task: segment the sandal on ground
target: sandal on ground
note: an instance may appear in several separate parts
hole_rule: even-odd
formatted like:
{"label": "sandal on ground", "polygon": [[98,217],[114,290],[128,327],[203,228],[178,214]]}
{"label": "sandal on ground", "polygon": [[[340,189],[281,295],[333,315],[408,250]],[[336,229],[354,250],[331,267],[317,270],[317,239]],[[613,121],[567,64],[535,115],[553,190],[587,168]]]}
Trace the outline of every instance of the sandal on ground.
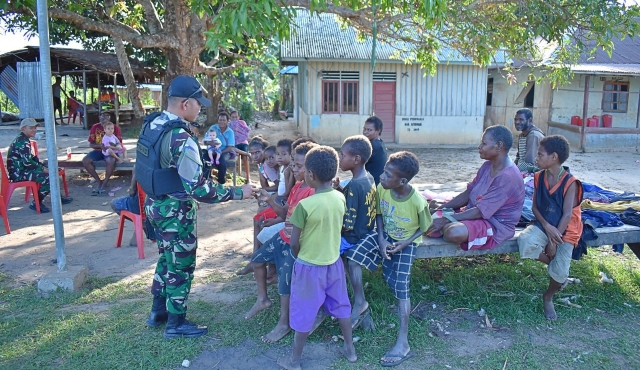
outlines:
{"label": "sandal on ground", "polygon": [[395,361],[384,361],[382,358],[380,361],[380,365],[383,367],[394,367],[415,356],[414,355],[410,350],[406,355],[395,354],[391,354],[387,353],[383,358],[386,357],[397,359],[399,360]]}
{"label": "sandal on ground", "polygon": [[370,316],[370,310],[368,306],[365,310],[360,313],[358,317],[357,317],[351,322],[352,330],[354,330],[358,328],[366,318]]}
{"label": "sandal on ground", "polygon": [[92,190],[90,195],[93,196],[98,196],[100,193],[99,189],[94,189]]}

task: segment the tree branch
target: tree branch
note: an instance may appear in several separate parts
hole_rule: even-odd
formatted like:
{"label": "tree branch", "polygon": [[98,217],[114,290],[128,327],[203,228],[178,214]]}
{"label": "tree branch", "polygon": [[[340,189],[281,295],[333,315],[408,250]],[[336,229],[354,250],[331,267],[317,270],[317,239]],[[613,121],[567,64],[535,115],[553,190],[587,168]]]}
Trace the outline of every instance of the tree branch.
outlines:
{"label": "tree branch", "polygon": [[201,73],[210,76],[217,75],[225,73],[230,72],[240,67],[254,65],[254,64],[246,62],[242,62],[234,63],[228,66],[218,68],[214,67],[210,67],[203,63],[204,62],[200,62],[196,69],[195,73]]}
{"label": "tree branch", "polygon": [[155,47],[160,48],[170,47],[169,38],[161,33],[153,35],[144,35],[132,28],[121,23],[117,22],[102,23],[80,15],[76,13],[68,11],[64,9],[51,7],[49,10],[49,15],[54,18],[64,20],[72,23],[81,29],[103,33],[103,34],[120,38],[138,47],[145,48],[151,48]]}
{"label": "tree branch", "polygon": [[163,30],[163,26],[159,18],[156,8],[151,0],[135,0],[144,8],[145,19],[146,19],[150,34],[155,34],[159,33]]}

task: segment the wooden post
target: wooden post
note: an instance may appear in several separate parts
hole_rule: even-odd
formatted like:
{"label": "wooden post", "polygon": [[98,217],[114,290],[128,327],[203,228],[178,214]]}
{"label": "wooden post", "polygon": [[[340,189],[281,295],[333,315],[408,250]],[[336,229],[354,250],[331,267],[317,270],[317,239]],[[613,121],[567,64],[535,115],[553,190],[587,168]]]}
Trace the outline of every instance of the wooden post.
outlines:
{"label": "wooden post", "polygon": [[119,101],[117,89],[117,73],[114,73],[114,85],[113,83],[115,97],[114,99],[115,119],[115,124],[118,125],[119,121]]}
{"label": "wooden post", "polygon": [[100,88],[100,74],[98,70],[97,73],[97,81],[98,97],[97,102],[98,100],[98,117],[100,117],[101,113],[101,108],[100,93],[101,95]]}
{"label": "wooden post", "polygon": [[581,131],[580,142],[580,148],[584,153],[585,149],[584,146],[586,133],[586,129],[588,110],[588,104],[590,84],[590,75],[585,75],[585,85],[583,105],[583,113],[582,115],[583,119]]}
{"label": "wooden post", "polygon": [[83,123],[83,127],[85,130],[88,129],[88,109],[89,105],[87,101],[87,96],[86,91],[87,93],[86,76],[86,70],[84,66],[83,67],[83,96],[84,108]]}

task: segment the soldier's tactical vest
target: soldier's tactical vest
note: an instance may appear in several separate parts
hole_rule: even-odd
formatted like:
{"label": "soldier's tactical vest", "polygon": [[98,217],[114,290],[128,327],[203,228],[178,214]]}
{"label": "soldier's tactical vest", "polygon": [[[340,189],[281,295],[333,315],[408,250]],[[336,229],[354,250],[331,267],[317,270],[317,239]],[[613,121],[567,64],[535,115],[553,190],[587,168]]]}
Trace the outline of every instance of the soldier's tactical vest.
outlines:
{"label": "soldier's tactical vest", "polygon": [[137,152],[135,170],[136,179],[148,196],[154,199],[158,199],[168,194],[184,191],[184,187],[180,177],[176,168],[163,167],[161,161],[162,154],[161,149],[164,136],[175,128],[180,128],[184,130],[194,137],[187,124],[181,119],[167,121],[163,125],[161,129],[151,129],[151,122],[161,114],[157,112],[146,116],[143,125],[137,144]]}

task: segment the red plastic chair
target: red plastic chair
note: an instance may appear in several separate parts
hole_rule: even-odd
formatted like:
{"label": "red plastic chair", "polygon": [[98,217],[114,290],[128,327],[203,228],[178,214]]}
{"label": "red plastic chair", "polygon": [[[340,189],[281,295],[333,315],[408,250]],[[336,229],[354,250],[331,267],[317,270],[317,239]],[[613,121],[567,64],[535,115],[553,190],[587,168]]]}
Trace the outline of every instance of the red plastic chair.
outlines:
{"label": "red plastic chair", "polygon": [[[1,173],[0,194],[4,199],[4,210],[6,211],[11,198],[11,196],[15,189],[19,188],[24,187],[31,191],[33,194],[37,214],[40,214],[40,202],[38,192],[39,184],[34,181],[30,181],[10,182],[7,173],[1,153],[0,154],[0,171]],[[25,200],[28,201],[28,196]]]}
{"label": "red plastic chair", "polygon": [[[68,188],[66,178],[66,173],[64,168],[60,168],[58,172],[58,175],[62,177],[63,186],[65,194],[65,196],[69,196]],[[32,148],[33,154],[37,157],[39,157],[39,153],[37,143],[35,140],[30,140],[30,144]],[[30,194],[30,189],[27,189],[25,193],[25,202],[29,202],[28,201]]]}
{"label": "red plastic chair", "polygon": [[10,234],[11,232],[10,228],[5,204],[4,199],[2,195],[0,195],[0,215],[3,219],[5,228],[7,234]]}
{"label": "red plastic chair", "polygon": [[134,227],[139,259],[144,259],[144,232],[143,227],[146,216],[144,209],[144,203],[146,194],[138,183],[137,185],[137,189],[140,213],[139,215],[125,210],[120,211],[120,216],[117,239],[116,242],[116,248],[121,247],[124,228],[124,223],[125,219],[129,219],[134,223]]}

